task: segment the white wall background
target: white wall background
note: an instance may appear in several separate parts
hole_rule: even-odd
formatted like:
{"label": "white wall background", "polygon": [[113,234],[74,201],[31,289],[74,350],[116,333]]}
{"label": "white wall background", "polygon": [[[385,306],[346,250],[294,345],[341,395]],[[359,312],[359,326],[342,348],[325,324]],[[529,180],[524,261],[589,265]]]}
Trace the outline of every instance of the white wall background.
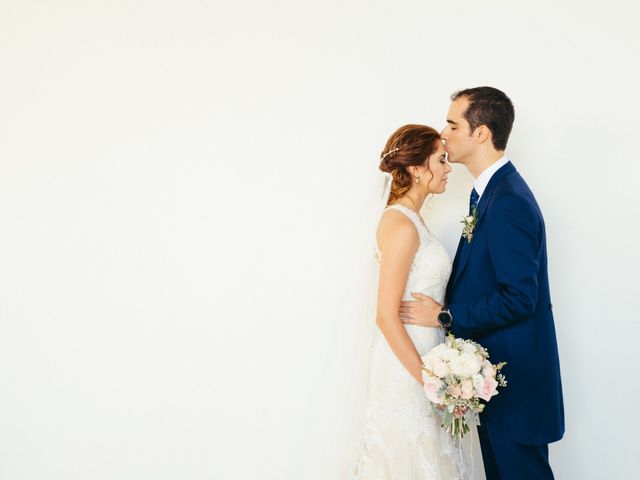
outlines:
{"label": "white wall background", "polygon": [[[0,476],[1,480],[108,479],[345,479],[357,426],[335,421],[349,414],[358,419],[352,381],[340,373],[345,358],[366,369],[366,359],[350,357],[349,333],[370,331],[374,308],[367,300],[372,284],[372,209],[378,197],[377,158],[389,134],[403,123],[416,122],[442,127],[452,91],[485,83],[505,90],[516,104],[517,118],[508,153],[537,195],[547,220],[552,291],[564,381],[567,435],[551,448],[552,463],[559,479],[630,478],[638,458],[635,359],[639,326],[637,225],[639,96],[637,6],[625,1],[592,2],[258,1],[0,1]],[[466,171],[456,166],[447,194],[432,200],[423,214],[453,253],[471,181]]]}

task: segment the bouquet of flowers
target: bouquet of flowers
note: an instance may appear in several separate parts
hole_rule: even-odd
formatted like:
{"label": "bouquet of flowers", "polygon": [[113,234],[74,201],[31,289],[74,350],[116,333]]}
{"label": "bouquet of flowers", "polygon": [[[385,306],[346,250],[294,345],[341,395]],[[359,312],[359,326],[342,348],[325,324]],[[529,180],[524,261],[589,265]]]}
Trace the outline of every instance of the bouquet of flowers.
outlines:
{"label": "bouquet of flowers", "polygon": [[479,414],[485,408],[485,404],[480,403],[481,399],[487,402],[498,393],[497,386],[504,387],[508,384],[503,374],[499,373],[506,361],[496,365],[489,363],[489,353],[484,347],[470,340],[458,339],[450,333],[445,342],[435,347],[422,357],[424,388],[427,397],[434,405],[435,411],[442,416],[441,426],[450,432],[452,436],[461,438],[470,431],[470,425],[479,424]]}

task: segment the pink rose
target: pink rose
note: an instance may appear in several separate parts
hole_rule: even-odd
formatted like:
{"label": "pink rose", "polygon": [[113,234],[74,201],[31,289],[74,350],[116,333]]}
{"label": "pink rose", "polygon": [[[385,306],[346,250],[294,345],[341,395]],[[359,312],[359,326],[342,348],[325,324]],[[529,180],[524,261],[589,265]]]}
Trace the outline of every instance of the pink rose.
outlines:
{"label": "pink rose", "polygon": [[497,395],[497,390],[498,382],[494,378],[490,377],[485,377],[483,383],[482,387],[478,393],[478,397],[488,402],[492,396]]}
{"label": "pink rose", "polygon": [[459,418],[465,416],[466,413],[468,409],[467,407],[455,407],[453,412],[454,416]]}
{"label": "pink rose", "polygon": [[473,397],[474,391],[473,384],[471,380],[467,379],[462,382],[461,387],[461,395],[463,399],[470,399]]}
{"label": "pink rose", "polygon": [[459,398],[460,397],[462,393],[461,388],[457,386],[452,385],[447,388],[447,393],[453,397],[455,398]]}
{"label": "pink rose", "polygon": [[444,400],[443,394],[438,393],[443,385],[442,381],[429,375],[423,375],[424,385],[424,390],[427,397],[430,401],[437,404],[441,404]]}
{"label": "pink rose", "polygon": [[496,371],[493,365],[487,360],[485,360],[482,365],[482,375],[485,377],[492,376],[490,377],[495,377],[496,373]]}

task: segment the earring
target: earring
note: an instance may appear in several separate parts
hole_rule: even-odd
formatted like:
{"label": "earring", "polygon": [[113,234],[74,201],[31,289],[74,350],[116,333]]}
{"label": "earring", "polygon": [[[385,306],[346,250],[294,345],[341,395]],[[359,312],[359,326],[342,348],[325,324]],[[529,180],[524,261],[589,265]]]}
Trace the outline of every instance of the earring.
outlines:
{"label": "earring", "polygon": [[420,177],[421,176],[416,176],[415,178],[415,182],[418,183],[419,183]]}

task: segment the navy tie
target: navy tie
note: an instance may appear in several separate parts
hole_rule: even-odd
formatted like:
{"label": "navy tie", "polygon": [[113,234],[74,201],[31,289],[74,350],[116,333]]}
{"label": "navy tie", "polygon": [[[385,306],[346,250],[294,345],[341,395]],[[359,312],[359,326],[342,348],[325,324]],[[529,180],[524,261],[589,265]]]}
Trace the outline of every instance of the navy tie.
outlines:
{"label": "navy tie", "polygon": [[477,191],[473,188],[470,195],[469,208],[469,215],[472,215],[474,209],[478,209],[477,208],[479,197]]}

